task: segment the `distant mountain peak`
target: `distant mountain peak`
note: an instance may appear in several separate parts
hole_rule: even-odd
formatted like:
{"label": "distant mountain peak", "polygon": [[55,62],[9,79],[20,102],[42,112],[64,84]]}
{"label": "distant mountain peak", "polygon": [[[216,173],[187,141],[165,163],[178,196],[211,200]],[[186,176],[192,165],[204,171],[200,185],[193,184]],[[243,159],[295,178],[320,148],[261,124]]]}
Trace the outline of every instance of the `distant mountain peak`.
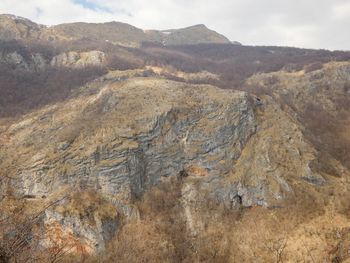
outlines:
{"label": "distant mountain peak", "polygon": [[198,24],[194,25],[187,28],[201,28],[208,29],[208,27],[204,24]]}
{"label": "distant mountain peak", "polygon": [[[209,29],[205,24],[198,24],[183,28],[178,29],[160,30],[143,30],[126,23],[115,21],[100,23],[89,23],[83,22],[65,23],[48,27],[37,24],[25,18],[10,14],[4,14],[0,16],[0,39],[22,39],[58,41],[70,41],[84,39],[88,38],[96,41],[107,40],[111,43],[120,45],[136,47],[145,42],[150,42],[159,43],[163,45],[189,45],[205,43],[220,43],[229,44],[232,42],[229,39],[213,30]],[[13,19],[15,23],[11,22]]]}
{"label": "distant mountain peak", "polygon": [[11,14],[0,14],[0,16],[2,16],[10,19],[17,20],[21,20],[30,21],[29,19],[19,16],[18,16]]}

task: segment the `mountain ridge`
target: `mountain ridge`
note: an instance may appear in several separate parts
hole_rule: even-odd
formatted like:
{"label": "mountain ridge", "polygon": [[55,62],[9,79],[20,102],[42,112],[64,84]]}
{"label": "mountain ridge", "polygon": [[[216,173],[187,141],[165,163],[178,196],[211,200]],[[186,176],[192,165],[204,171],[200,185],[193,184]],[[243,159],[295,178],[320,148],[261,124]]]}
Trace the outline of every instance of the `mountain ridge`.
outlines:
{"label": "mountain ridge", "polygon": [[101,23],[92,23],[82,22],[66,23],[50,26],[40,25],[28,19],[9,14],[0,14],[0,39],[28,39],[37,40],[60,41],[67,41],[85,39],[99,40],[121,45],[126,46],[135,47],[139,46],[144,42],[155,42],[166,46],[175,45],[209,43],[232,43],[229,39],[213,30],[207,28],[204,24],[200,24],[178,29],[160,30],[144,30],[123,22],[113,21]]}

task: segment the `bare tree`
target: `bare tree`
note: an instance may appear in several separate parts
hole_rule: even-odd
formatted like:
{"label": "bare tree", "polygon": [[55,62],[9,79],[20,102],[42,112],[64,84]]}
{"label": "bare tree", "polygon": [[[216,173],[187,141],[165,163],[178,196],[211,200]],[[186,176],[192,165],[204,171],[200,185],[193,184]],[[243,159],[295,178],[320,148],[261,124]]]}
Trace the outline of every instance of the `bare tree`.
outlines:
{"label": "bare tree", "polygon": [[[40,210],[28,215],[24,214],[25,202],[19,202],[14,212],[4,215],[0,219],[0,263],[17,262],[57,262],[66,254],[69,249],[65,247],[56,248],[56,250],[46,250],[44,254],[41,242],[44,240],[45,236],[43,232],[40,228],[46,210],[63,200],[66,197],[64,197],[55,201],[51,202]],[[0,202],[4,202],[5,198],[3,198]]]}

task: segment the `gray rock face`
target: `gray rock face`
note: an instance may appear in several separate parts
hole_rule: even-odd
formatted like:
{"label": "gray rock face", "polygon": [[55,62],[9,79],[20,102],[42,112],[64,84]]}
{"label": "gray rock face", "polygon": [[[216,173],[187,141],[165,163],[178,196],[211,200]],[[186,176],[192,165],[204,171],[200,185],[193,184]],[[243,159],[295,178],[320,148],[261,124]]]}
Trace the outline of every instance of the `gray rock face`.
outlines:
{"label": "gray rock face", "polygon": [[44,214],[42,227],[46,237],[42,241],[42,245],[46,247],[55,247],[59,246],[68,251],[82,253],[96,253],[104,250],[106,242],[110,241],[120,227],[121,223],[121,219],[118,206],[114,205],[100,196],[99,193],[84,191],[73,193],[65,193],[65,196],[58,201],[55,205],[46,209]]}
{"label": "gray rock face", "polygon": [[[27,115],[14,124],[3,128],[0,137],[0,175],[7,180],[18,195],[26,195],[37,201],[46,196],[47,201],[69,193],[76,193],[68,202],[46,210],[44,222],[46,236],[55,243],[70,240],[92,253],[103,250],[107,241],[118,231],[119,223],[141,219],[139,211],[132,201],[150,187],[167,178],[176,176],[181,179],[181,204],[183,208],[179,214],[185,221],[189,235],[196,236],[206,229],[208,202],[218,202],[231,209],[254,206],[275,207],[303,198],[305,193],[315,191],[315,195],[328,185],[334,184],[338,189],[343,183],[311,169],[310,164],[316,159],[317,151],[303,137],[302,126],[289,112],[285,111],[269,97],[263,97],[257,101],[246,93],[219,89],[206,85],[191,85],[154,78],[136,78],[126,79],[111,75],[82,87],[79,97],[47,107]],[[1,180],[0,188],[7,188],[6,180]],[[82,196],[84,190],[91,194]],[[47,240],[46,247],[53,246]],[[328,191],[323,193],[328,197]],[[100,201],[95,196],[101,196]]]}
{"label": "gray rock face", "polygon": [[80,53],[74,51],[70,51],[70,52],[63,53],[54,57],[53,58],[50,63],[51,66],[56,67],[69,67],[80,68],[88,66],[100,66],[104,63],[105,59],[105,55],[103,52],[99,51],[80,52]]}
{"label": "gray rock face", "polygon": [[45,58],[39,53],[37,53],[31,54],[29,58],[25,58],[19,53],[15,51],[16,52],[11,52],[7,53],[7,52],[0,51],[0,63],[5,64],[15,69],[34,70],[42,70],[46,68],[47,64],[47,62]]}
{"label": "gray rock face", "polygon": [[35,69],[38,70],[44,70],[47,66],[48,62],[40,53],[36,53],[31,55],[31,59],[33,63]]}
{"label": "gray rock face", "polygon": [[106,56],[103,52],[94,50],[96,51],[81,52],[77,52],[73,51],[62,53],[54,57],[50,60],[46,59],[39,53],[35,53],[31,54],[26,57],[17,52],[6,52],[0,51],[0,63],[6,64],[14,69],[20,69],[25,70],[38,71],[43,70],[50,66],[53,67],[83,68],[90,66],[103,66],[106,60]]}
{"label": "gray rock face", "polygon": [[[81,242],[86,248],[87,252],[99,252],[105,250],[105,243],[109,241],[117,230],[118,222],[117,220],[113,220],[103,221],[98,215],[94,215],[94,225],[86,219],[83,219],[75,215],[63,215],[52,210],[46,210],[45,213],[44,223],[47,229],[47,233],[53,232],[53,228],[59,227],[61,230],[60,237],[63,242],[63,239],[68,239],[68,232],[74,237],[79,237]],[[44,245],[48,247],[53,246],[49,241]],[[51,237],[57,242],[58,238],[56,237]]]}
{"label": "gray rock face", "polygon": [[[122,82],[108,82],[96,83],[94,88],[99,87],[96,94],[91,95],[91,91],[65,103],[47,108],[26,116],[19,122],[10,127],[2,134],[0,142],[4,142],[0,155],[2,171],[14,178],[10,183],[17,194],[40,198],[44,196],[50,197],[77,191],[91,191],[102,195],[114,208],[103,209],[93,201],[89,203],[88,198],[73,199],[57,208],[48,209],[44,220],[48,241],[43,245],[50,247],[52,242],[60,244],[64,240],[70,240],[71,244],[78,243],[91,254],[103,250],[106,243],[117,230],[119,220],[113,215],[100,216],[108,211],[117,210],[127,222],[139,219],[139,211],[127,203],[164,178],[187,175],[204,183],[214,178],[218,182],[231,172],[234,164],[248,140],[256,131],[255,107],[247,93],[221,90],[211,86],[197,86],[151,78],[135,78]],[[15,156],[15,151],[20,157],[13,163],[11,156]],[[215,183],[212,189],[221,189],[222,185]],[[191,208],[187,213],[190,218],[192,214]],[[184,192],[184,198],[189,196]]]}
{"label": "gray rock face", "polygon": [[0,55],[0,59],[1,63],[5,63],[16,68],[28,69],[29,67],[27,63],[24,59],[19,53],[15,52],[9,53],[1,52]]}
{"label": "gray rock face", "polygon": [[[176,176],[187,170],[198,176],[218,176],[226,174],[231,171],[234,162],[240,155],[242,149],[249,138],[255,131],[256,125],[253,108],[247,93],[220,90],[209,86],[192,86],[163,80],[149,79],[128,80],[124,85],[108,84],[95,95],[80,98],[63,105],[28,116],[20,123],[8,128],[12,138],[18,138],[17,142],[10,142],[4,149],[12,150],[21,148],[28,138],[37,142],[33,144],[37,147],[36,156],[23,156],[23,162],[18,163],[18,170],[10,173],[19,179],[14,181],[16,189],[25,194],[38,196],[47,195],[65,186],[76,188],[97,190],[107,196],[128,199],[141,193],[145,189],[157,183],[163,177]],[[69,131],[74,134],[65,135]],[[81,120],[82,116],[88,120]],[[91,118],[95,118],[95,123]]]}
{"label": "gray rock face", "polygon": [[245,145],[229,174],[217,176],[213,175],[202,177],[191,176],[191,174],[183,180],[182,193],[181,199],[189,233],[195,236],[205,231],[206,214],[208,199],[218,204],[223,204],[226,208],[237,210],[243,207],[263,206],[271,208],[284,206],[289,202],[295,203],[297,199],[304,198],[297,193],[302,189],[306,192],[316,189],[320,189],[330,183],[329,178],[310,169],[311,164],[316,158],[317,152],[308,141],[303,138],[301,127],[292,116],[283,111],[270,97],[264,97],[259,102],[260,106],[256,111],[258,118],[258,128]]}

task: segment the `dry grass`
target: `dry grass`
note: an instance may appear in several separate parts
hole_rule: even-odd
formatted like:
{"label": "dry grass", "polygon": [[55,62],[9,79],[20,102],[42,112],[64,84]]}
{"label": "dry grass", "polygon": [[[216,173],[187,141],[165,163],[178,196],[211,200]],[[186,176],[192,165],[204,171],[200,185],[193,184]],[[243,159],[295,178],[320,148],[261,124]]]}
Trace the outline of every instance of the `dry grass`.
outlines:
{"label": "dry grass", "polygon": [[[139,221],[125,222],[116,236],[108,245],[106,251],[96,256],[89,256],[83,253],[78,256],[71,255],[60,258],[61,262],[125,262],[129,263],[148,262],[253,262],[312,262],[340,262],[347,258],[346,248],[350,239],[346,228],[350,221],[350,216],[343,212],[348,210],[347,202],[348,198],[344,197],[344,202],[339,202],[343,189],[338,193],[333,193],[333,197],[323,200],[315,189],[311,188],[295,187],[301,191],[295,193],[295,198],[287,199],[283,207],[272,209],[258,207],[244,208],[237,210],[229,209],[208,196],[204,197],[203,202],[198,203],[194,219],[202,222],[204,227],[195,236],[190,232],[187,225],[181,193],[184,179],[174,179],[165,181],[149,190],[138,200],[133,204],[140,210],[140,217]],[[58,212],[74,214],[83,217],[88,217],[87,213],[93,211],[98,213],[102,217],[109,217],[117,215],[114,206],[92,192],[78,192],[71,195],[65,205],[56,207]],[[6,202],[7,211],[15,213],[21,207],[15,198],[8,198]],[[52,254],[48,250],[45,259],[52,258]],[[33,211],[34,206],[27,209]]]}
{"label": "dry grass", "polygon": [[92,191],[77,191],[79,192],[74,192],[71,196],[67,197],[68,202],[58,206],[54,208],[58,212],[63,215],[76,215],[80,218],[89,218],[93,226],[94,221],[95,222],[93,217],[96,212],[99,217],[103,219],[108,218],[113,219],[118,217],[118,213],[115,207],[109,202],[97,193]]}
{"label": "dry grass", "polygon": [[[235,210],[228,209],[214,200],[208,197],[196,207],[196,215],[195,219],[203,222],[204,228],[194,236],[188,229],[181,199],[180,191],[182,184],[181,180],[166,181],[148,191],[136,204],[140,211],[141,219],[137,222],[126,224],[110,244],[105,254],[97,258],[91,257],[88,262],[191,262],[292,262],[294,258],[304,259],[308,262],[317,262],[324,257],[332,257],[326,249],[338,241],[328,236],[339,227],[332,224],[332,215],[325,210],[327,204],[317,201],[312,193],[305,192],[295,193],[305,199],[287,201],[286,206],[278,209],[269,209],[257,207]],[[337,214],[336,218],[343,226],[347,221],[344,216]]]}

